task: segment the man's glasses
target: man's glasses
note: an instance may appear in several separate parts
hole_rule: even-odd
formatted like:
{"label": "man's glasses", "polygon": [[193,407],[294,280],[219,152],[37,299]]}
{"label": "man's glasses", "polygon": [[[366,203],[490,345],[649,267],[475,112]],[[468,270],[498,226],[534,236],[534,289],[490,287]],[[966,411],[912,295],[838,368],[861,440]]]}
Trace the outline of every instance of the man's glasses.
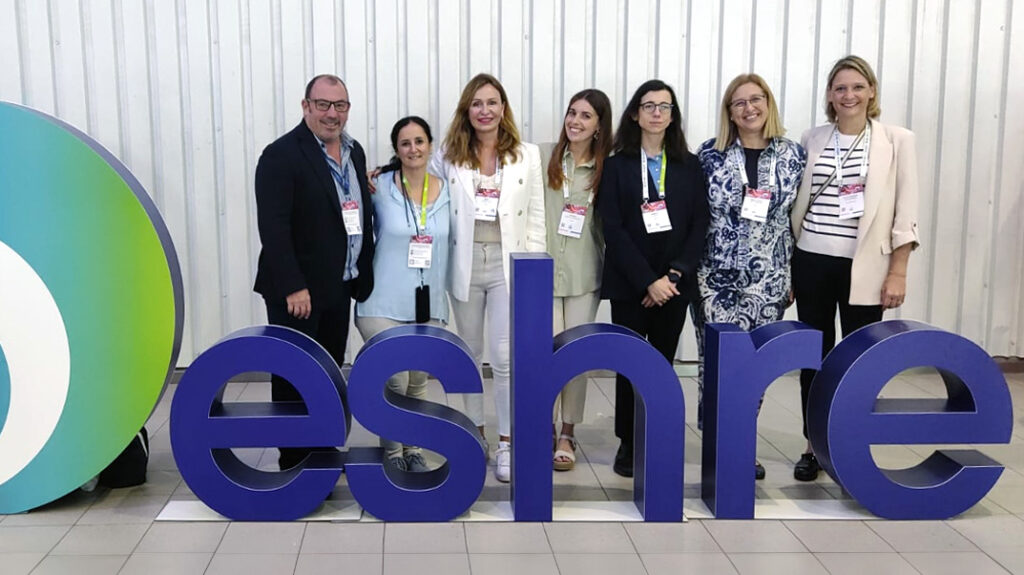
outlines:
{"label": "man's glasses", "polygon": [[333,106],[338,112],[342,113],[347,112],[350,108],[350,102],[346,100],[331,101],[322,99],[307,99],[307,101],[311,102],[316,109],[322,112],[326,112]]}

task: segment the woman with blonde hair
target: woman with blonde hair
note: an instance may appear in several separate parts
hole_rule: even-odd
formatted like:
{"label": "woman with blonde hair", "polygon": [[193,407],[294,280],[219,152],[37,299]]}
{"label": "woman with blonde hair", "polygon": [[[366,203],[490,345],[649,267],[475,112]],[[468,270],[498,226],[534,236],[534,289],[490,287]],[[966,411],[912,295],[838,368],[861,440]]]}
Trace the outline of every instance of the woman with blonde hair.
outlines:
{"label": "woman with blonde hair", "polygon": [[[733,79],[726,89],[721,102],[718,136],[703,143],[697,152],[708,183],[708,202],[711,216],[703,256],[696,275],[701,298],[692,307],[699,352],[703,358],[705,323],[732,323],[746,330],[780,320],[791,301],[790,264],[794,241],[789,222],[790,211],[804,170],[805,152],[800,146],[785,138],[775,98],[768,84],[758,74],[742,74]],[[755,479],[764,479],[765,468],[755,460]],[[698,425],[703,423],[702,401],[698,406]],[[703,359],[698,387],[703,391]]]}
{"label": "woman with blonde hair", "polygon": [[[801,140],[808,153],[807,166],[790,219],[797,242],[792,265],[793,284],[799,320],[823,332],[822,358],[835,344],[835,316],[838,309],[843,336],[882,319],[883,310],[902,306],[906,291],[906,274],[910,252],[919,245],[917,218],[918,185],[914,134],[905,128],[879,123],[880,111],[878,82],[869,63],[853,54],[839,60],[829,73],[826,91],[826,113],[829,123],[806,131]],[[801,481],[814,481],[821,469],[809,444],[794,469],[794,477]],[[805,438],[807,434],[807,401],[815,370],[803,370],[800,375]]]}
{"label": "woman with blonde hair", "polygon": [[[499,441],[495,456],[495,478],[506,483],[510,478],[510,350],[509,285],[511,252],[544,252],[546,247],[543,188],[540,154],[536,145],[521,142],[505,90],[496,78],[487,74],[479,74],[470,80],[463,90],[443,143],[431,158],[430,171],[447,181],[450,191],[452,241],[449,262],[449,292],[458,332],[472,350],[478,364],[482,362],[485,318],[487,326],[488,355],[493,374]],[[468,394],[464,397],[467,414],[484,434],[483,397],[479,394]]]}

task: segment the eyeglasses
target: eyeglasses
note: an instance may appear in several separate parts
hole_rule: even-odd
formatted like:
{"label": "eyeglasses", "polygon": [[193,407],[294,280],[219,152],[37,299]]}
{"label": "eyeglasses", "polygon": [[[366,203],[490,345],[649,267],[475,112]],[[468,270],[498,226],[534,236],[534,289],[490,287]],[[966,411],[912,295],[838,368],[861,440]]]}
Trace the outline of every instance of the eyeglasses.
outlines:
{"label": "eyeglasses", "polygon": [[756,95],[746,99],[740,99],[732,101],[729,105],[732,109],[737,111],[742,110],[749,106],[758,106],[765,102],[767,98],[765,95]]}
{"label": "eyeglasses", "polygon": [[333,106],[338,112],[343,113],[348,111],[351,105],[349,101],[345,100],[332,101],[321,99],[307,99],[307,101],[311,102],[317,110],[324,112],[328,111]]}
{"label": "eyeglasses", "polygon": [[645,102],[640,104],[639,108],[646,113],[653,114],[656,109],[663,113],[669,113],[674,107],[674,105],[669,103],[663,103]]}

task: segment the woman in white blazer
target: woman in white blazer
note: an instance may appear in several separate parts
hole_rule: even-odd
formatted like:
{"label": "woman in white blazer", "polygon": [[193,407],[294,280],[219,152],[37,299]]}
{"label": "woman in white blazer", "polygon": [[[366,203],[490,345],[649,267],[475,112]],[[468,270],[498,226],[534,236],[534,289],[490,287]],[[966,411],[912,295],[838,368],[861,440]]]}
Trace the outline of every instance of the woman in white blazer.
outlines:
{"label": "woman in white blazer", "polygon": [[[823,358],[835,344],[835,315],[838,306],[843,336],[882,319],[883,310],[902,306],[906,291],[906,272],[910,251],[919,245],[917,218],[918,191],[914,134],[906,129],[877,122],[880,111],[877,80],[868,62],[852,54],[838,61],[829,73],[825,108],[830,123],[805,132],[801,142],[808,155],[804,176],[790,217],[797,243],[792,262],[792,280],[799,320],[823,332]],[[794,470],[795,479],[812,482],[821,470],[809,444]],[[805,438],[807,399],[815,370],[801,370],[801,384]]]}
{"label": "woman in white blazer", "polygon": [[[470,347],[479,366],[483,355],[485,317],[487,326],[488,356],[492,367],[499,442],[495,455],[495,476],[499,481],[508,482],[510,477],[510,320],[509,316],[510,254],[514,252],[543,252],[546,248],[546,236],[541,161],[538,147],[520,140],[505,90],[497,79],[488,74],[478,74],[465,86],[442,146],[433,156],[430,171],[448,181],[451,198],[451,248],[449,264],[449,291],[458,332]],[[465,395],[466,413],[484,434],[483,400],[480,394]]]}

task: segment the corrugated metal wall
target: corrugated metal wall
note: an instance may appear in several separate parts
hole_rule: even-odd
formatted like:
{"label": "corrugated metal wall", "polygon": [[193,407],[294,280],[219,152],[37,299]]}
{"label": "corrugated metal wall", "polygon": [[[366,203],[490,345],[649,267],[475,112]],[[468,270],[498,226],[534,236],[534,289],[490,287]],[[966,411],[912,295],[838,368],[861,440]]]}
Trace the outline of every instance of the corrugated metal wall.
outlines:
{"label": "corrugated metal wall", "polygon": [[[389,154],[388,134],[394,119],[411,112],[424,116],[442,134],[464,82],[480,70],[501,77],[527,141],[553,140],[568,96],[585,87],[598,87],[610,94],[617,113],[639,83],[658,76],[678,88],[692,145],[714,135],[720,90],[736,74],[750,70],[763,74],[776,91],[791,138],[824,121],[822,104],[824,77],[834,60],[852,51],[874,63],[881,82],[883,121],[909,126],[918,135],[923,247],[912,256],[907,304],[901,313],[964,334],[995,355],[1024,356],[1024,221],[1024,8],[1012,0],[721,0],[517,0],[0,0],[0,97],[53,113],[97,138],[129,166],[154,197],[171,230],[184,267],[187,304],[183,364],[232,329],[264,320],[262,302],[250,292],[258,246],[252,188],[255,164],[262,147],[299,121],[303,85],[314,73],[333,72],[346,78],[354,105],[347,129],[366,146],[371,162],[383,162]],[[692,335],[686,334],[682,356],[693,357]]]}

